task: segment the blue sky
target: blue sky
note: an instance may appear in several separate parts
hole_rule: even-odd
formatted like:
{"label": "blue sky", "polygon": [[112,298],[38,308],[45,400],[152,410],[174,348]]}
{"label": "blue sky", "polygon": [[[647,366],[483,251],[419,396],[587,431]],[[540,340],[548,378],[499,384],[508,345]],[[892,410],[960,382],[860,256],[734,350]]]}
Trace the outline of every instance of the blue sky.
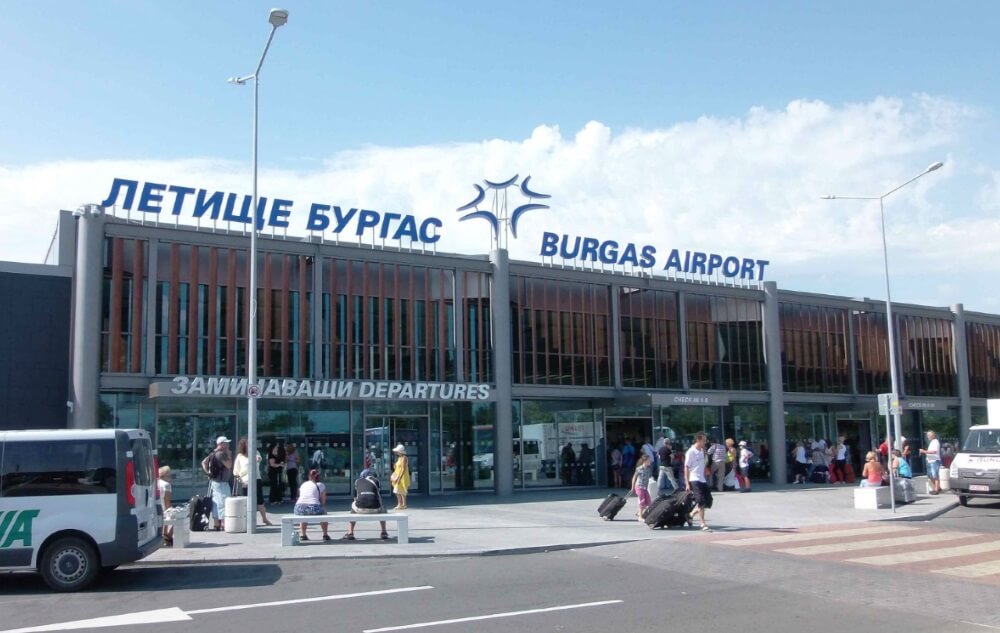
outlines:
{"label": "blue sky", "polygon": [[[279,30],[262,74],[261,157],[264,178],[303,199],[326,186],[339,197],[367,196],[365,203],[444,215],[469,199],[470,182],[531,171],[535,185],[559,199],[616,216],[595,218],[589,232],[623,230],[620,240],[700,228],[687,245],[711,251],[740,245],[714,222],[734,223],[755,256],[772,259],[779,286],[857,296],[881,296],[869,222],[832,224],[826,233],[802,232],[828,216],[871,214],[864,206],[815,202],[819,193],[874,194],[905,180],[935,160],[947,160],[946,169],[892,201],[901,299],[942,305],[957,302],[1000,313],[994,289],[995,264],[985,264],[984,277],[965,279],[947,262],[961,259],[971,237],[1000,237],[1000,130],[997,120],[999,48],[995,43],[1000,4],[988,2],[632,2],[512,2],[498,4],[445,2],[289,2],[290,23]],[[164,170],[197,186],[229,186],[228,176],[248,163],[252,89],[227,85],[226,77],[251,72],[267,35],[269,2],[55,2],[7,2],[0,28],[0,58],[5,59],[0,104],[0,202],[11,212],[44,213],[47,234],[57,209],[104,198],[112,176],[152,178]],[[736,165],[721,158],[681,181],[658,182],[660,172],[641,173],[660,158],[673,171],[703,146],[749,153]],[[447,182],[448,195],[437,199],[403,156],[420,147],[431,153],[419,176]],[[841,275],[830,239],[856,244],[865,265]],[[8,241],[0,240],[0,259],[31,259],[23,240],[10,238],[24,227],[8,219]],[[687,153],[628,154],[666,138]],[[957,244],[927,251],[914,234]],[[623,152],[634,159],[633,179],[617,173]],[[786,222],[779,230],[744,230],[743,225]],[[679,220],[657,226],[656,205]],[[384,181],[385,187],[351,188],[364,178]],[[844,140],[823,148],[819,138]],[[742,201],[747,188],[764,192]],[[620,209],[601,197],[611,191]],[[540,128],[543,141],[529,142]]]}

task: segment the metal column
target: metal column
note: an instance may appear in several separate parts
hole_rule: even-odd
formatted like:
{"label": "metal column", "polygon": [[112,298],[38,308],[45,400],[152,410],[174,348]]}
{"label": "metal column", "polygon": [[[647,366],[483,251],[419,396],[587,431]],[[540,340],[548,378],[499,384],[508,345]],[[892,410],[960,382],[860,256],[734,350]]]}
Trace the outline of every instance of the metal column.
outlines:
{"label": "metal column", "polygon": [[511,336],[509,259],[506,249],[491,250],[490,260],[493,265],[491,295],[493,348],[495,363],[496,406],[495,441],[495,463],[496,491],[499,496],[509,496],[513,494],[513,453],[512,376],[512,345]]}
{"label": "metal column", "polygon": [[959,426],[960,430],[960,441],[964,442],[972,423],[969,367],[967,338],[963,304],[958,303],[950,307],[955,316],[953,323],[953,360],[956,372],[957,388],[957,394],[960,400]]}
{"label": "metal column", "polygon": [[778,293],[776,282],[764,282],[765,299],[763,309],[765,356],[770,397],[769,424],[769,446],[771,479],[772,483],[783,484],[787,478],[785,457],[786,453],[785,425],[780,338]]}
{"label": "metal column", "polygon": [[98,407],[100,383],[101,315],[103,264],[102,260],[105,218],[103,208],[97,205],[85,205],[78,214],[76,266],[74,280],[74,291],[72,369],[72,395],[73,413],[71,419],[71,428],[98,428]]}

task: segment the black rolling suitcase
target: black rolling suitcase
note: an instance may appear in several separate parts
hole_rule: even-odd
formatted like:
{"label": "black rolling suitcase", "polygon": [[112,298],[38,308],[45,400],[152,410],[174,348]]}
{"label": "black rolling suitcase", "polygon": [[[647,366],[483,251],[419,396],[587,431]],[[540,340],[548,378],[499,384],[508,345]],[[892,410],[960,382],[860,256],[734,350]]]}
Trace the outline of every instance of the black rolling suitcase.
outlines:
{"label": "black rolling suitcase", "polygon": [[189,501],[189,527],[191,532],[198,532],[208,530],[211,523],[212,501],[210,497],[204,498],[196,495]]}
{"label": "black rolling suitcase", "polygon": [[678,490],[670,495],[656,500],[650,505],[645,516],[645,522],[650,529],[678,527],[690,522],[689,517],[695,506],[693,494],[685,490]]}
{"label": "black rolling suitcase", "polygon": [[628,494],[624,497],[614,493],[610,493],[600,505],[598,509],[598,513],[604,520],[609,521],[614,520],[615,516],[625,507]]}

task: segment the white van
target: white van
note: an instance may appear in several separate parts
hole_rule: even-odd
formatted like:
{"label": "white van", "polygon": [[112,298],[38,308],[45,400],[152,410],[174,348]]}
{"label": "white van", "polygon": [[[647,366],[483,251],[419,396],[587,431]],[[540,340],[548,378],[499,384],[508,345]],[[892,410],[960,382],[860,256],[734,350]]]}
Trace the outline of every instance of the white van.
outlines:
{"label": "white van", "polygon": [[962,448],[955,456],[950,466],[949,472],[950,488],[957,495],[962,506],[967,506],[969,497],[982,497],[1000,500],[1000,425],[977,425],[971,427]]}
{"label": "white van", "polygon": [[0,571],[34,570],[40,573],[47,584],[56,591],[73,591],[83,589],[93,583],[102,569],[110,570],[121,564],[138,560],[158,549],[162,541],[162,512],[157,503],[157,477],[151,438],[147,432],[140,430],[95,429],[89,430],[0,431]]}

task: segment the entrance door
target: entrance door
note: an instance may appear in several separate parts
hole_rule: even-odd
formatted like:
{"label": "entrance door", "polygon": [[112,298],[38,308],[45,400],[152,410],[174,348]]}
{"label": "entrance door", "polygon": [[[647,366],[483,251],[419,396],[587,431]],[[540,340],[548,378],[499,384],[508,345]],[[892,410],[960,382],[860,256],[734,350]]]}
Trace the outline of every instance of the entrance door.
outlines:
{"label": "entrance door", "polygon": [[365,419],[365,447],[364,466],[374,469],[382,485],[383,494],[391,494],[390,478],[397,457],[392,453],[393,448],[401,444],[405,447],[408,459],[411,479],[410,492],[426,492],[426,484],[421,477],[421,469],[428,463],[427,440],[427,417],[370,416]]}
{"label": "entrance door", "polygon": [[[609,487],[629,488],[635,464],[645,440],[652,438],[653,424],[651,419],[642,417],[614,418],[608,417],[605,422],[605,437],[607,438],[608,456],[605,462],[608,466],[607,481]],[[618,479],[611,469],[611,454],[616,448],[623,453],[623,460]],[[626,443],[631,447],[626,449]]]}
{"label": "entrance door", "polygon": [[213,416],[183,415],[158,417],[156,431],[157,453],[159,464],[170,466],[173,475],[172,486],[172,495],[174,499],[181,500],[188,499],[196,494],[205,496],[208,486],[208,479],[201,467],[201,461],[215,448],[217,436],[224,435],[233,441],[230,447],[232,451],[236,451],[236,415]]}
{"label": "entrance door", "polygon": [[837,437],[843,436],[848,447],[848,459],[854,468],[856,473],[860,473],[860,469],[863,464],[865,454],[872,449],[873,443],[871,424],[870,420],[846,419],[837,419]]}

